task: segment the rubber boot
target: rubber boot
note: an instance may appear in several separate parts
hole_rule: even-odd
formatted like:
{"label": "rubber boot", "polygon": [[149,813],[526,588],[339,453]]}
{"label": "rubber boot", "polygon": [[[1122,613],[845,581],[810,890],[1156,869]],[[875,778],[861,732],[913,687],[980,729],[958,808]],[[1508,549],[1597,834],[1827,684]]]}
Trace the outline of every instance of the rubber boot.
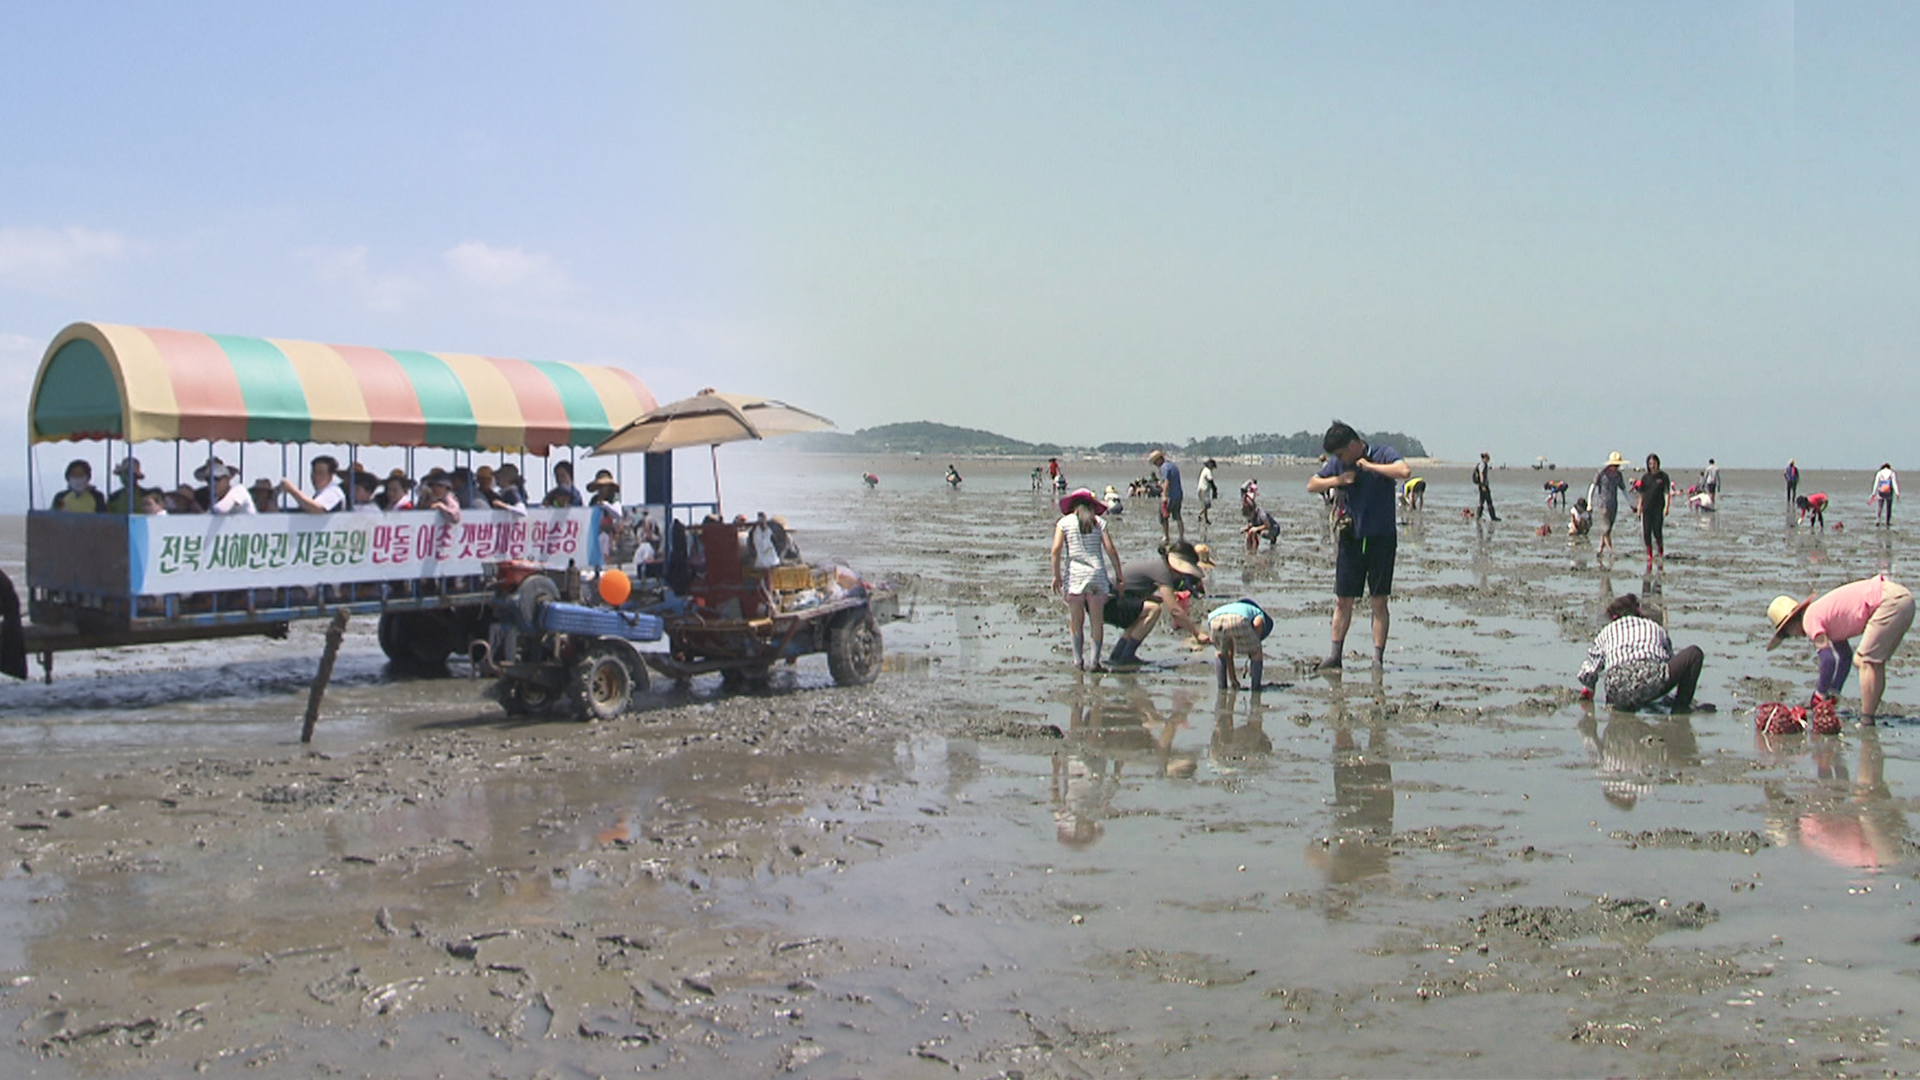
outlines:
{"label": "rubber boot", "polygon": [[1249,659],[1249,688],[1254,691],[1259,691],[1263,685],[1263,676],[1264,656],[1256,654]]}
{"label": "rubber boot", "polygon": [[1216,685],[1218,689],[1226,689],[1230,684],[1230,675],[1225,657],[1216,653],[1213,662],[1216,674]]}
{"label": "rubber boot", "polygon": [[1085,639],[1084,631],[1072,634],[1072,645],[1075,668],[1084,670],[1086,666]]}

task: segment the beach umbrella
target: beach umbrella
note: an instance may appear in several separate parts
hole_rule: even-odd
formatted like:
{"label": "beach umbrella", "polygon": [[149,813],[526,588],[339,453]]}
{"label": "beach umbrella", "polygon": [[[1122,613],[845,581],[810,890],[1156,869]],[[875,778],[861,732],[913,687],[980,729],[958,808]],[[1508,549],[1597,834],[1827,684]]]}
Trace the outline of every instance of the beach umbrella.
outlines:
{"label": "beach umbrella", "polygon": [[716,510],[721,502],[716,447],[723,443],[749,441],[834,427],[832,420],[776,399],[715,391],[707,387],[695,395],[662,405],[631,421],[593,449],[589,456],[635,452],[660,452],[703,445],[708,446],[713,464]]}

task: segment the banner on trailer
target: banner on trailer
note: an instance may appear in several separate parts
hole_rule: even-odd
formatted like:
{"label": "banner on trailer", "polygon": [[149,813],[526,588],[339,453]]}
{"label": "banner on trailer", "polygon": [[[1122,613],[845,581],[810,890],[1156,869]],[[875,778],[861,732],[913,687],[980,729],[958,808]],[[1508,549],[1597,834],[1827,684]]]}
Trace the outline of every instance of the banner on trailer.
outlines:
{"label": "banner on trailer", "polygon": [[130,519],[132,590],[137,595],[161,595],[230,589],[438,578],[480,574],[485,563],[524,559],[555,568],[601,565],[600,511],[592,508],[541,509],[522,514],[493,510],[465,510],[459,523],[450,523],[434,510],[378,513],[141,516]]}

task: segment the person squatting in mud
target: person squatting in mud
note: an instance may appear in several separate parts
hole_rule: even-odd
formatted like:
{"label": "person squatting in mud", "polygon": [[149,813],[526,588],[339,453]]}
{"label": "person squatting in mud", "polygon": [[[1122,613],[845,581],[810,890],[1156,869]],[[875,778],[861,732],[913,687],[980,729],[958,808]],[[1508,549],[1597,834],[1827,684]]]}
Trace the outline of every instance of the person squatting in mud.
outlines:
{"label": "person squatting in mud", "polygon": [[1204,595],[1204,575],[1201,558],[1194,545],[1183,541],[1170,545],[1161,556],[1149,560],[1126,563],[1121,570],[1121,591],[1105,605],[1105,624],[1124,630],[1107,661],[1110,666],[1143,664],[1137,650],[1164,612],[1176,629],[1192,636],[1199,645],[1211,644],[1210,635],[1193,620],[1179,594],[1184,591],[1191,596]]}
{"label": "person squatting in mud", "polygon": [[1236,655],[1246,655],[1248,663],[1248,684],[1256,692],[1263,688],[1264,653],[1262,644],[1272,631],[1274,624],[1272,617],[1251,598],[1243,598],[1214,609],[1208,616],[1208,629],[1216,651],[1215,662],[1217,688],[1243,689],[1236,667]]}
{"label": "person squatting in mud", "polygon": [[1383,665],[1389,627],[1389,604],[1397,547],[1396,486],[1411,476],[1411,467],[1393,446],[1370,446],[1352,427],[1336,419],[1323,437],[1323,447],[1328,457],[1320,472],[1307,483],[1309,494],[1344,493],[1349,525],[1340,529],[1336,542],[1335,602],[1329,655],[1317,666],[1321,670],[1341,669],[1355,602],[1364,594],[1370,596],[1374,664]]}
{"label": "person squatting in mud", "polygon": [[1612,708],[1628,712],[1654,703],[1670,692],[1672,712],[1712,711],[1713,706],[1693,702],[1705,655],[1698,646],[1690,646],[1675,652],[1665,628],[1643,612],[1638,595],[1629,592],[1613,600],[1606,609],[1608,624],[1597,633],[1577,674],[1583,700],[1593,698],[1595,684],[1604,676],[1605,701]]}

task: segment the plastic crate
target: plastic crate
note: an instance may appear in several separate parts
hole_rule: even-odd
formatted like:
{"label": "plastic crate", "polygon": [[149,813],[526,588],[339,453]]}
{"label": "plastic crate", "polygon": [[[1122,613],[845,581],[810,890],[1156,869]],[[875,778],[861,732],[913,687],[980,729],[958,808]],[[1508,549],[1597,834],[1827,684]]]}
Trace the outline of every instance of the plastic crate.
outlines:
{"label": "plastic crate", "polygon": [[663,621],[657,616],[625,612],[616,609],[596,608],[561,602],[552,602],[542,606],[540,618],[541,628],[550,632],[597,636],[611,636],[633,641],[657,642],[663,635]]}
{"label": "plastic crate", "polygon": [[779,592],[800,590],[811,587],[811,570],[805,566],[776,566],[767,570],[769,586],[773,591]]}

